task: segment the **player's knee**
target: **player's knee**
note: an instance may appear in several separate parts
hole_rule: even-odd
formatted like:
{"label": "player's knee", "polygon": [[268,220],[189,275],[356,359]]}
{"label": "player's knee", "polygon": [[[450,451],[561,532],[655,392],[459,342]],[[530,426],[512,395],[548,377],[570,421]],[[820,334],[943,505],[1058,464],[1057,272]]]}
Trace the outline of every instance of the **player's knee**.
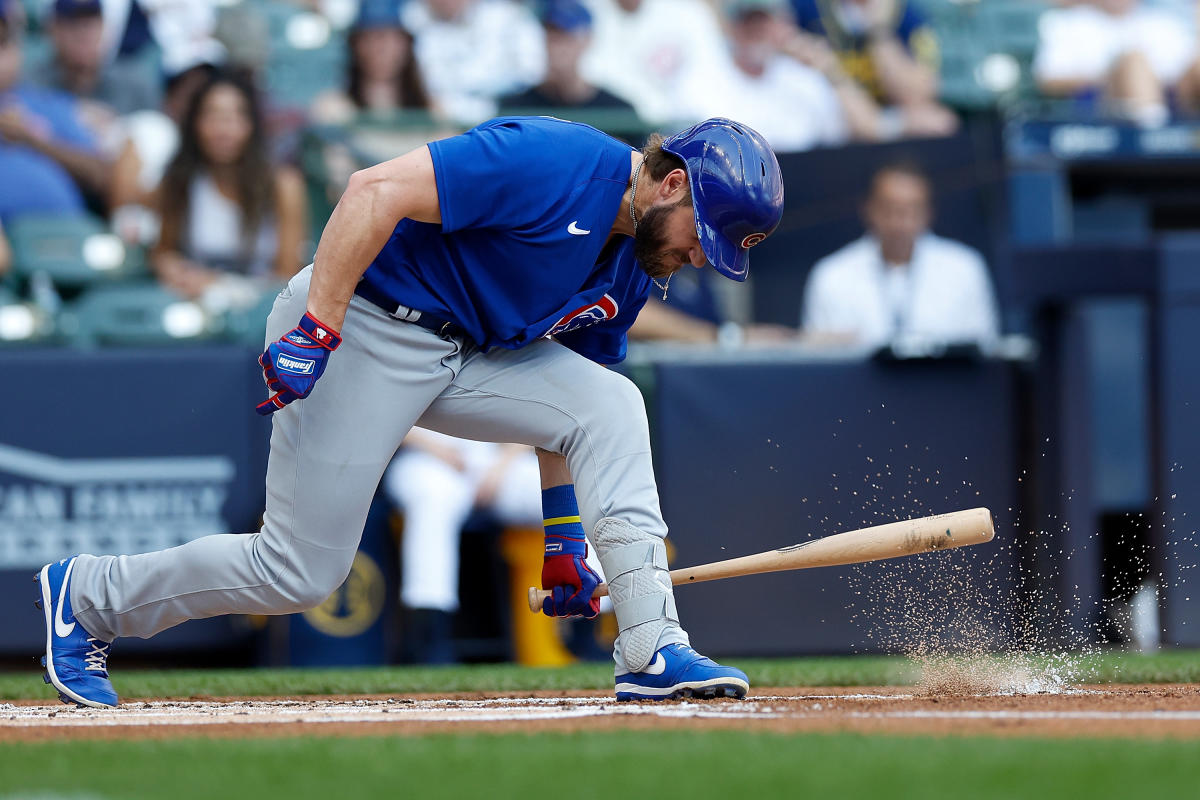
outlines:
{"label": "player's knee", "polygon": [[632,381],[617,373],[610,373],[610,379],[605,382],[602,394],[597,396],[602,400],[598,405],[598,409],[603,419],[603,424],[607,427],[629,427],[640,431],[647,427],[647,418],[644,399],[640,391]]}
{"label": "player's knee", "polygon": [[277,582],[276,587],[289,609],[288,613],[303,612],[322,604],[341,586],[350,570],[351,560],[330,557],[320,565],[314,565],[307,569],[293,569],[284,573]]}

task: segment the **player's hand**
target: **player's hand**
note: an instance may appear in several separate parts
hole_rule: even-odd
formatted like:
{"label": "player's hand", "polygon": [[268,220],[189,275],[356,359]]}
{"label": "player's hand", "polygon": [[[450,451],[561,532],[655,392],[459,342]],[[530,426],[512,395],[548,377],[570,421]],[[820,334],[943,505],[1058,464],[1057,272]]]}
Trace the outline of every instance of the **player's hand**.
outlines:
{"label": "player's hand", "polygon": [[269,399],[255,407],[260,415],[269,415],[295,400],[307,397],[324,371],[328,356],[341,344],[341,337],[337,332],[321,323],[307,312],[302,318],[298,326],[270,345],[259,359],[268,388],[272,393]]}
{"label": "player's hand", "polygon": [[546,535],[545,540],[545,553],[542,571],[542,588],[552,590],[552,595],[543,600],[543,613],[552,617],[575,617],[594,618],[599,612],[599,598],[593,597],[595,589],[601,581],[599,575],[586,564],[587,544],[585,540],[558,535]]}

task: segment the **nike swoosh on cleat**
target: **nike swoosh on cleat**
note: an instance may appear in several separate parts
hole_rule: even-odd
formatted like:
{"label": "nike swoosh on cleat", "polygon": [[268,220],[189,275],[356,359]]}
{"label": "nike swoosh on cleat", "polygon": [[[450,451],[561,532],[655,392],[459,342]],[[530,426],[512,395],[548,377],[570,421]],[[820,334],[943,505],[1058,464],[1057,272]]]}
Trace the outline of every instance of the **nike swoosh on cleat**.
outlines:
{"label": "nike swoosh on cleat", "polygon": [[577,220],[570,222],[567,228],[568,232],[573,235],[577,235],[577,236],[590,234],[591,231],[582,229],[577,226]]}
{"label": "nike swoosh on cleat", "polygon": [[73,632],[76,626],[75,621],[67,625],[62,617],[62,612],[64,601],[67,595],[69,580],[75,561],[71,561],[67,567],[60,590],[54,622],[55,633],[58,637],[63,638],[70,636]]}
{"label": "nike swoosh on cleat", "polygon": [[643,674],[660,675],[664,673],[666,667],[666,663],[661,653],[656,653],[654,660],[643,670]]}

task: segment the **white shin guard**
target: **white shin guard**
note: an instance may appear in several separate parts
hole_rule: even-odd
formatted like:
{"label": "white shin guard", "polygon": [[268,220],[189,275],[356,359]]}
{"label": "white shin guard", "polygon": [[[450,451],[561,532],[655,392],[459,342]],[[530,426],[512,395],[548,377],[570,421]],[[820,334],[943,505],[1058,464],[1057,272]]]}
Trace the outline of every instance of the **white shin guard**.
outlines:
{"label": "white shin guard", "polygon": [[641,672],[646,668],[659,646],[665,632],[670,632],[667,643],[680,642],[687,643],[687,637],[679,626],[672,586],[667,568],[665,545],[661,537],[646,533],[623,520],[607,517],[600,520],[595,527],[593,541],[607,580],[619,631],[615,653],[619,667],[621,661],[630,672]]}

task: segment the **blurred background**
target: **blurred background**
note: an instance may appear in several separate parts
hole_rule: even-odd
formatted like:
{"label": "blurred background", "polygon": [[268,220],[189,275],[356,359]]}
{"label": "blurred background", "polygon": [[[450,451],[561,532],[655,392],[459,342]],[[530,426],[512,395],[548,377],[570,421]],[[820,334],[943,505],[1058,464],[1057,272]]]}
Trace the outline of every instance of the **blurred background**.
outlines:
{"label": "blurred background", "polygon": [[[306,264],[351,173],[499,114],[548,114],[591,124],[638,147],[652,130],[670,134],[709,116],[729,116],[759,129],[776,149],[786,183],[786,212],[777,232],[757,248],[747,284],[683,274],[641,314],[624,370],[645,392],[674,567],[733,557],[871,524],[985,504],[996,514],[998,537],[991,549],[913,562],[748,578],[682,588],[678,607],[697,645],[714,656],[893,651],[921,646],[921,634],[884,634],[937,606],[973,612],[917,621],[949,648],[1015,649],[1200,646],[1200,591],[1193,594],[1200,498],[1188,479],[1200,466],[1195,347],[1200,324],[1200,48],[1193,0],[382,0],[0,0],[0,602],[0,660],[23,665],[43,637],[26,579],[44,563],[74,552],[136,553],[260,525],[269,423],[250,411],[265,392],[257,364],[266,316],[281,285]],[[148,641],[122,641],[120,660],[167,664],[565,663],[606,657],[612,621],[555,623],[525,610],[524,588],[538,582],[542,539],[536,471],[525,449],[462,442],[415,432],[384,479],[350,578],[323,606],[299,616],[192,621]]]}

